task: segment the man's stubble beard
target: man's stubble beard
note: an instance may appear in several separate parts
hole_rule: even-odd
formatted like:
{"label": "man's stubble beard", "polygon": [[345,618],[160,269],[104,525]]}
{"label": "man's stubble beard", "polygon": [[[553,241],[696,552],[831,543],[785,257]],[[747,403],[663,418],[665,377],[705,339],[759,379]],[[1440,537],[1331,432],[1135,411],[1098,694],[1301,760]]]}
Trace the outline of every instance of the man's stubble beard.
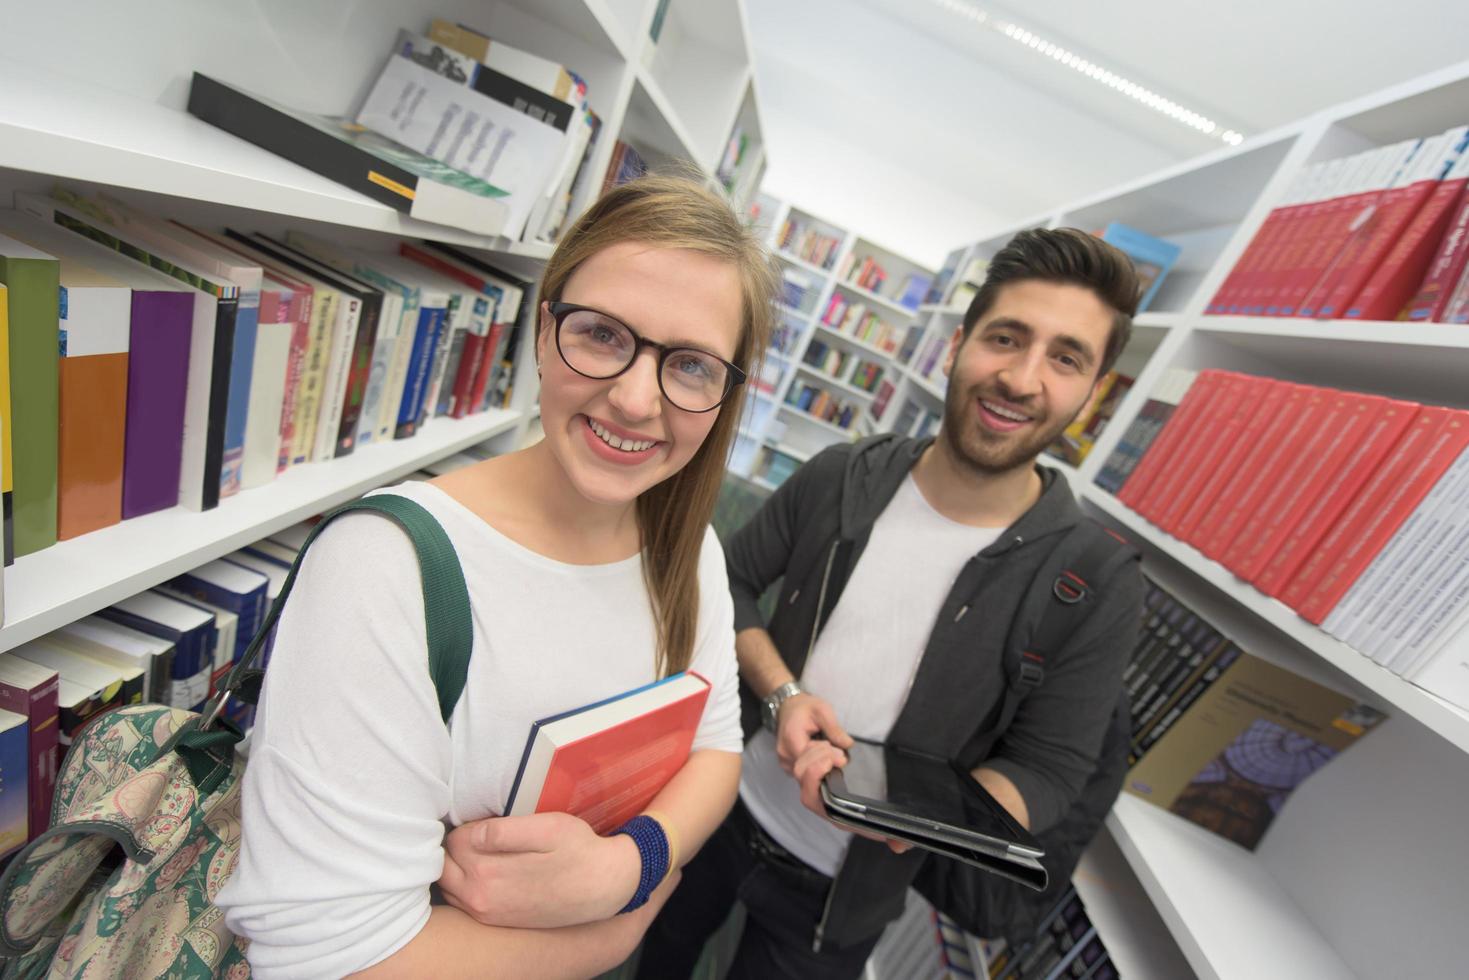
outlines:
{"label": "man's stubble beard", "polygon": [[945,397],[944,421],[939,434],[957,461],[978,473],[988,476],[997,476],[1022,467],[1028,468],[1045,449],[1054,442],[1079,413],[1084,404],[1068,417],[1048,424],[1042,419],[1033,434],[1002,449],[985,440],[974,406],[980,397],[989,397],[978,385],[961,394],[952,383]]}

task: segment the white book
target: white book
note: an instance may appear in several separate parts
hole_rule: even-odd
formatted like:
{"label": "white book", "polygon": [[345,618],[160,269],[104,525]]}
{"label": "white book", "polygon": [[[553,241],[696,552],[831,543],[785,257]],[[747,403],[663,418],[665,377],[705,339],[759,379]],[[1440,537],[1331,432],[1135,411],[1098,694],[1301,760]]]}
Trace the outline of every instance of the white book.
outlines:
{"label": "white book", "polygon": [[1397,673],[1409,677],[1436,652],[1443,640],[1447,625],[1455,620],[1469,596],[1469,521],[1463,521],[1441,557],[1441,566],[1426,586],[1414,596],[1403,618],[1403,626],[1383,647],[1376,658]]}
{"label": "white book", "polygon": [[147,660],[153,664],[150,687],[154,700],[166,700],[171,688],[174,644],[169,641],[96,616],[90,615],[59,628],[55,633],[94,642],[118,651],[140,662]]}
{"label": "white book", "polygon": [[107,665],[127,670],[130,675],[134,669],[142,676],[141,696],[144,702],[152,702],[166,695],[168,687],[167,660],[159,657],[157,653],[132,646],[114,646],[64,627],[40,638],[55,647],[69,650]]}
{"label": "white book", "polygon": [[[217,506],[221,474],[216,469],[222,461],[214,459],[210,449],[211,443],[222,439],[222,428],[210,435],[211,424],[223,427],[223,417],[211,419],[211,394],[216,374],[216,361],[222,356],[227,362],[229,351],[215,352],[216,324],[219,296],[216,291],[194,285],[197,281],[215,282],[219,277],[179,262],[173,262],[179,273],[174,278],[184,277],[194,301],[184,418],[179,503],[195,511]],[[54,224],[59,215],[70,231],[76,223],[90,226],[125,243],[135,237],[44,196],[26,192],[15,192],[16,207]],[[138,259],[140,266],[149,267],[145,261]],[[77,231],[78,238],[87,237]]]}
{"label": "white book", "polygon": [[246,427],[244,457],[241,475],[242,490],[269,483],[279,472],[282,421],[296,323],[283,318],[275,322],[259,323],[254,353],[251,390]]}
{"label": "white book", "polygon": [[502,200],[508,212],[502,235],[521,239],[531,212],[547,181],[558,172],[568,134],[420,65],[396,52],[390,55],[357,116],[357,123],[509,192]]}
{"label": "white book", "polygon": [[454,380],[445,378],[449,352],[454,342],[454,335],[467,331],[482,336],[487,334],[494,314],[494,305],[487,296],[448,275],[403,257],[392,255],[388,268],[405,281],[414,283],[431,301],[443,294],[446,301],[446,318],[434,356],[424,403],[427,416],[432,416],[444,383],[452,384]]}
{"label": "white book", "polygon": [[94,659],[41,638],[20,645],[9,651],[18,657],[57,671],[61,678],[98,692],[104,700],[111,701],[129,681],[136,681],[141,684],[144,670],[140,665],[119,666]]}

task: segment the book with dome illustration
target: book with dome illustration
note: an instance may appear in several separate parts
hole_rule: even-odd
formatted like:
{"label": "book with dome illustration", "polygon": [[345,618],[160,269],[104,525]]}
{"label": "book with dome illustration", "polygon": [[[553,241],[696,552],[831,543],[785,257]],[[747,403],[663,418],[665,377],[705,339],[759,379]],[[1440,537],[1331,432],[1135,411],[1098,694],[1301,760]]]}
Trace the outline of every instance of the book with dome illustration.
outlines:
{"label": "book with dome illustration", "polygon": [[1125,788],[1128,792],[1183,817],[1253,851],[1294,790],[1311,775],[1361,738],[1385,717],[1379,710],[1250,654],[1237,650],[1233,661],[1129,772]]}

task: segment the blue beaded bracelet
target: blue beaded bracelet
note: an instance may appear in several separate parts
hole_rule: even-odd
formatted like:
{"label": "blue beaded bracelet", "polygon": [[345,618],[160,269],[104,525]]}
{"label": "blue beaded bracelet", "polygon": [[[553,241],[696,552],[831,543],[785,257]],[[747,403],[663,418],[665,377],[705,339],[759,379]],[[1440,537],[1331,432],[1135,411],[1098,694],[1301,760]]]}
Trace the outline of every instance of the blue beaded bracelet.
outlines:
{"label": "blue beaded bracelet", "polygon": [[641,859],[641,872],[638,886],[633,896],[618,914],[623,914],[639,908],[647,902],[652,893],[668,874],[670,860],[670,850],[668,838],[662,825],[654,818],[644,814],[633,817],[613,832],[631,836],[639,851]]}

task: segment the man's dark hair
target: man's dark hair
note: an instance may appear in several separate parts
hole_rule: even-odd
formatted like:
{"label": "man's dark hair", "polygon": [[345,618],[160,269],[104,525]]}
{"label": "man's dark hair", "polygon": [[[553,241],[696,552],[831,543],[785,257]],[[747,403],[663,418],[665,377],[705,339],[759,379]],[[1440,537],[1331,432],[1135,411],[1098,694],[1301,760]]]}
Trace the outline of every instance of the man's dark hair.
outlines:
{"label": "man's dark hair", "polygon": [[966,340],[974,327],[992,308],[1002,287],[1013,282],[1032,281],[1077,285],[1091,290],[1113,313],[1113,320],[1097,377],[1102,377],[1110,370],[1127,344],[1140,295],[1140,283],[1131,260],[1121,251],[1097,237],[1073,228],[1030,229],[1019,232],[996,254],[989,264],[985,281],[973,298],[963,318],[963,336]]}

